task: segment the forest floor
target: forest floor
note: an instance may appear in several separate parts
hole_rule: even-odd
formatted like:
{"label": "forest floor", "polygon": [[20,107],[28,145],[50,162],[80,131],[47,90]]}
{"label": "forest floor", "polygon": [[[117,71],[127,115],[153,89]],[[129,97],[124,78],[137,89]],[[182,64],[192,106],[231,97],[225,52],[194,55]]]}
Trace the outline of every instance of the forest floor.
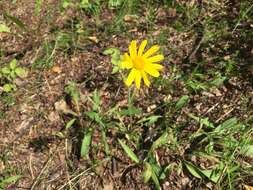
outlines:
{"label": "forest floor", "polygon": [[[251,0],[235,1],[231,0],[151,1],[125,0],[96,1],[46,0],[0,0],[0,189],[15,190],[29,189],[33,190],[98,189],[110,190],[117,189],[166,189],[170,190],[197,189],[253,189],[253,20],[253,5]],[[161,63],[164,67],[160,77],[151,79],[151,87],[147,88],[143,84],[140,90],[124,85],[124,79],[128,73],[120,68],[118,53],[127,52],[130,41],[136,39],[140,43],[143,39],[148,39],[149,45],[158,44],[165,58]]]}

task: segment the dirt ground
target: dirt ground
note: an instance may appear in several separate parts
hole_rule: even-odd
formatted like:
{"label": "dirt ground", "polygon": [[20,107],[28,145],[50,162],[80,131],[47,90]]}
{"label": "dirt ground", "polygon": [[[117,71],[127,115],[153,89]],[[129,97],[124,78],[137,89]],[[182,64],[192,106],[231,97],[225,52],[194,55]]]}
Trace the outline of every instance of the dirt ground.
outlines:
{"label": "dirt ground", "polygon": [[[68,100],[65,88],[70,81],[75,81],[83,97],[92,97],[94,89],[99,89],[100,94],[103,104],[101,109],[106,110],[117,102],[119,106],[123,107],[127,105],[128,91],[123,82],[118,80],[111,72],[113,67],[110,63],[110,57],[101,54],[108,47],[118,47],[122,52],[127,51],[127,47],[131,39],[143,39],[151,35],[165,38],[161,46],[165,53],[166,61],[163,78],[168,80],[175,64],[185,74],[193,72],[197,62],[205,56],[208,63],[203,66],[203,73],[220,66],[215,65],[218,56],[231,56],[231,52],[238,51],[241,59],[245,60],[245,65],[240,66],[239,74],[228,79],[223,86],[192,94],[186,107],[174,118],[177,123],[189,123],[180,135],[182,139],[196,129],[194,123],[190,122],[183,113],[189,113],[206,117],[216,125],[231,117],[236,117],[243,121],[248,120],[252,121],[253,107],[253,71],[251,66],[253,58],[253,38],[243,41],[239,33],[234,35],[234,39],[225,39],[218,43],[206,45],[201,40],[201,33],[196,32],[194,28],[182,32],[178,32],[170,26],[179,15],[172,10],[159,7],[158,15],[154,18],[152,30],[148,32],[145,24],[146,12],[136,21],[125,21],[125,33],[121,33],[109,28],[115,15],[115,10],[104,8],[99,16],[94,17],[84,11],[71,8],[62,12],[60,2],[56,0],[44,0],[40,12],[36,14],[35,1],[27,0],[19,0],[14,3],[4,0],[0,2],[0,21],[10,23],[12,34],[0,33],[1,63],[6,63],[16,58],[20,66],[25,67],[28,71],[28,75],[24,78],[14,80],[18,90],[8,97],[1,94],[0,109],[4,116],[0,118],[0,176],[7,174],[21,174],[22,178],[15,183],[8,185],[6,189],[14,190],[32,189],[30,190],[50,189],[102,189],[106,190],[119,189],[153,189],[152,185],[142,182],[142,168],[131,163],[130,159],[121,151],[117,147],[116,132],[112,129],[110,141],[114,155],[109,159],[105,156],[105,152],[98,150],[95,158],[100,158],[101,163],[97,164],[80,158],[78,146],[79,140],[75,135],[75,128],[66,133],[64,127],[71,117],[69,111],[73,106]],[[152,108],[161,106],[168,101],[174,102],[180,98],[182,94],[187,94],[188,90],[184,81],[176,80],[168,85],[145,89],[137,94],[136,104],[147,112],[152,112]],[[73,35],[76,43],[71,43],[68,48],[59,48],[52,52],[52,65],[41,68],[36,61],[45,55],[44,48],[45,42],[53,42],[57,36],[55,31],[74,33],[73,28],[78,18],[86,33],[84,38]],[[205,187],[188,174],[179,174],[175,172],[170,175],[163,184],[163,189],[211,189],[215,187],[207,182]],[[177,162],[178,156],[169,151],[159,150],[158,154],[164,162]],[[8,20],[4,13],[15,16],[25,24],[25,29],[20,27]],[[92,141],[99,146],[100,138],[99,131]],[[169,110],[161,108],[157,110],[160,115],[166,115]],[[253,18],[250,23],[244,23],[248,26],[239,25],[248,28],[252,32]],[[224,14],[232,19],[228,14],[230,6],[224,6]],[[221,49],[225,43],[228,47],[227,55]],[[82,109],[91,109],[91,105],[84,103]],[[249,176],[245,184],[252,184],[253,178]],[[203,6],[208,7],[208,1],[203,1]],[[253,164],[253,160],[249,158],[248,163]],[[211,16],[219,13],[210,12]],[[182,156],[187,147],[183,148]],[[236,6],[231,10],[236,12]],[[165,31],[165,35],[160,34]]]}

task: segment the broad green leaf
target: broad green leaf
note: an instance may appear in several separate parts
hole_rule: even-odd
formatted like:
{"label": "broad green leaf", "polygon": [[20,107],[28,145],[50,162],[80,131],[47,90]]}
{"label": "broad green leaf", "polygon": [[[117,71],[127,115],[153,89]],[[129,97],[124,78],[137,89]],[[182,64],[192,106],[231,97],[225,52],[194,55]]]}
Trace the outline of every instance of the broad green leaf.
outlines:
{"label": "broad green leaf", "polygon": [[226,77],[224,77],[220,76],[209,83],[212,85],[218,87],[223,84],[223,83],[226,79]]}
{"label": "broad green leaf", "polygon": [[68,122],[65,127],[65,129],[69,129],[71,126],[72,128],[72,126],[76,120],[75,118],[73,119],[72,119],[69,121]]}
{"label": "broad green leaf", "polygon": [[113,74],[117,73],[120,69],[120,68],[116,66],[114,67],[113,68],[113,69],[111,73],[112,74]]}
{"label": "broad green leaf", "polygon": [[89,153],[91,141],[92,137],[93,131],[92,129],[88,129],[85,134],[82,142],[81,151],[81,157],[86,157]]}
{"label": "broad green leaf", "polygon": [[17,76],[15,72],[15,70],[11,70],[10,74],[9,74],[12,79],[15,79]]}
{"label": "broad green leaf", "polygon": [[120,69],[119,65],[121,61],[120,51],[118,49],[114,48],[108,48],[110,49],[106,49],[103,53],[105,55],[111,55],[111,62],[115,67],[113,69],[112,74],[113,74],[119,71]]}
{"label": "broad green leaf", "polygon": [[124,116],[129,115],[127,116],[133,115],[137,115],[142,113],[142,110],[139,109],[135,107],[129,107],[128,109],[124,109],[119,112],[120,115]]}
{"label": "broad green leaf", "polygon": [[15,59],[14,59],[9,63],[10,69],[14,70],[16,68],[17,64],[17,60]]}
{"label": "broad green leaf", "polygon": [[16,85],[10,84],[4,84],[3,89],[4,92],[9,92],[14,91],[16,87],[14,86]]}
{"label": "broad green leaf", "polygon": [[10,33],[10,28],[3,24],[0,24],[0,34],[1,32],[6,33]]}
{"label": "broad green leaf", "polygon": [[116,55],[114,54],[120,54],[120,51],[116,48],[109,48],[105,50],[101,53],[104,55],[114,55],[112,54]]}
{"label": "broad green leaf", "polygon": [[156,187],[156,189],[160,190],[161,188],[159,180],[157,176],[157,174],[154,169],[156,169],[152,166],[154,165],[151,165],[152,167],[151,173],[152,171],[151,177]]}
{"label": "broad green leaf", "polygon": [[145,170],[143,174],[144,182],[145,183],[147,183],[151,177],[152,175],[152,169],[151,165],[147,162],[145,162],[145,167],[144,165]]}
{"label": "broad green leaf", "polygon": [[200,169],[196,167],[196,166],[189,162],[185,161],[184,160],[184,164],[189,172],[195,177],[201,179],[202,179],[201,173]]}
{"label": "broad green leaf", "polygon": [[238,123],[238,122],[237,118],[233,117],[234,118],[231,118],[227,120],[221,124],[217,127],[215,128],[214,132],[218,132],[218,133],[223,131],[224,130],[229,129],[235,127]]}
{"label": "broad green leaf", "polygon": [[202,174],[205,176],[211,181],[215,183],[219,182],[218,181],[221,177],[223,175],[223,171],[225,167],[223,163],[224,162],[220,162],[220,164],[213,169],[209,170],[201,170]]}
{"label": "broad green leaf", "polygon": [[119,139],[118,140],[118,141],[122,147],[123,149],[127,154],[134,162],[139,163],[139,159],[138,158],[135,154],[129,147],[130,146],[127,146],[124,142]]}
{"label": "broad green leaf", "polygon": [[222,174],[222,170],[217,172],[218,171],[212,170],[203,170],[201,171],[203,175],[204,175],[211,181],[215,183],[217,183],[220,178],[220,177]]}
{"label": "broad green leaf", "polygon": [[151,148],[151,151],[153,151],[160,147],[161,146],[167,143],[168,141],[168,135],[167,131],[163,133],[153,144]]}
{"label": "broad green leaf", "polygon": [[2,73],[4,74],[8,74],[12,71],[7,67],[3,67],[1,70]]}
{"label": "broad green leaf", "polygon": [[179,110],[180,109],[186,105],[189,99],[189,96],[187,95],[185,95],[181,97],[177,102],[175,106],[175,110]]}
{"label": "broad green leaf", "polygon": [[91,6],[89,2],[89,0],[81,0],[80,5],[80,7],[86,9],[90,7]]}
{"label": "broad green leaf", "polygon": [[17,67],[15,70],[16,75],[20,77],[21,78],[26,77],[27,73],[26,70],[20,67]]}

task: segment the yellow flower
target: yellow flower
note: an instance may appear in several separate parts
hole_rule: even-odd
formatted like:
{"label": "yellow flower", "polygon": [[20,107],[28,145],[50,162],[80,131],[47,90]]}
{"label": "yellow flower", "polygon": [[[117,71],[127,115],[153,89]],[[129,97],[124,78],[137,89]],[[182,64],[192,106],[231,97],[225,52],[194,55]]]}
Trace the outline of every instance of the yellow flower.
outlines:
{"label": "yellow flower", "polygon": [[122,68],[131,69],[131,70],[125,82],[126,85],[129,86],[135,81],[136,86],[139,90],[140,88],[141,80],[143,79],[145,85],[149,87],[150,86],[150,82],[148,78],[148,74],[154,77],[158,77],[160,75],[159,71],[163,69],[162,65],[156,63],[163,60],[164,58],[163,54],[153,55],[159,50],[159,46],[155,45],[153,46],[148,50],[144,53],[144,50],[147,44],[147,40],[142,41],[140,45],[138,51],[137,48],[137,42],[138,41],[134,40],[130,42],[129,50],[129,54],[127,53],[124,54],[123,59],[121,63]]}

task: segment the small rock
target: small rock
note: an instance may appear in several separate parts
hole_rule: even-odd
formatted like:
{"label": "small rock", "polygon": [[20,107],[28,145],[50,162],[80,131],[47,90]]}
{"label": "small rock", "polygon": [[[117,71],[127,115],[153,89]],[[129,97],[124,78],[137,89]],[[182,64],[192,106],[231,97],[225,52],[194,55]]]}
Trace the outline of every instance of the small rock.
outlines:
{"label": "small rock", "polygon": [[157,107],[154,103],[153,105],[152,105],[147,108],[147,112],[151,112],[153,110]]}
{"label": "small rock", "polygon": [[111,183],[104,185],[104,186],[103,190],[113,190],[114,189],[113,186],[114,188],[113,183]]}
{"label": "small rock", "polygon": [[60,113],[66,114],[70,114],[76,116],[78,116],[78,114],[72,111],[69,107],[65,101],[66,100],[61,99],[61,100],[55,103],[55,110]]}
{"label": "small rock", "polygon": [[51,71],[55,73],[59,73],[58,74],[62,72],[62,71],[61,67],[57,66],[55,66],[51,68]]}
{"label": "small rock", "polygon": [[212,88],[211,91],[214,95],[215,93],[215,96],[220,97],[218,96],[222,96],[222,94],[218,88]]}
{"label": "small rock", "polygon": [[53,123],[55,123],[60,120],[60,117],[58,113],[54,111],[50,112],[50,114],[48,116],[49,121]]}
{"label": "small rock", "polygon": [[190,182],[189,178],[185,177],[186,178],[182,178],[181,181],[182,185],[185,186]]}
{"label": "small rock", "polygon": [[124,21],[127,22],[136,22],[137,18],[137,16],[135,15],[125,15],[124,17]]}

